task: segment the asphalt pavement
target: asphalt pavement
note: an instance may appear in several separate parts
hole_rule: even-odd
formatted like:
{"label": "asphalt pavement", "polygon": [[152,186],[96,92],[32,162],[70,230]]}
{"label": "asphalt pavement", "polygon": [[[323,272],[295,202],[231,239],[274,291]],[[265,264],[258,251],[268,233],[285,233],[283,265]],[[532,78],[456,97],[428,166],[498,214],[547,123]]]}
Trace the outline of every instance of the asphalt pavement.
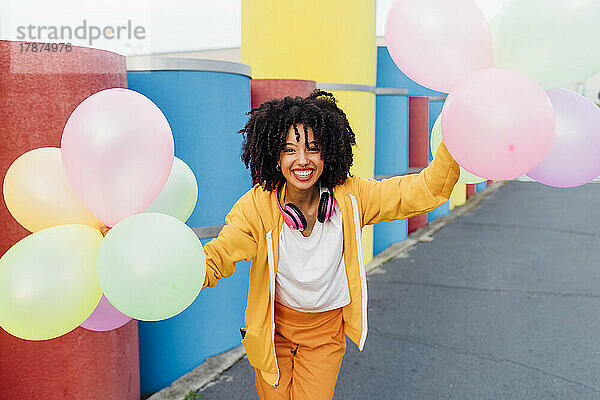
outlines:
{"label": "asphalt pavement", "polygon": [[[571,189],[552,188],[533,182],[510,181],[489,194],[477,207],[444,226],[368,275],[369,305],[369,331],[364,351],[360,352],[349,340],[333,399],[600,399],[600,184],[594,183]],[[199,391],[203,399],[257,399],[254,383],[254,372],[244,358]]]}

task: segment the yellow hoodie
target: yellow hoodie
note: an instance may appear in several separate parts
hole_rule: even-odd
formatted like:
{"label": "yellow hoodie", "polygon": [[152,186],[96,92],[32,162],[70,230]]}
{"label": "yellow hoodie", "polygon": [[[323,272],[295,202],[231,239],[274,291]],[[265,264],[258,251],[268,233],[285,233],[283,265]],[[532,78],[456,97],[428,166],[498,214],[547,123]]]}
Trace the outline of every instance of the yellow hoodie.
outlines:
{"label": "yellow hoodie", "polygon": [[[248,302],[245,314],[246,334],[242,341],[250,363],[260,370],[265,381],[274,386],[278,385],[279,375],[274,346],[274,314],[275,278],[277,273],[279,236],[283,220],[277,205],[275,191],[265,191],[257,184],[239,199],[226,217],[226,223],[219,235],[204,246],[206,257],[206,278],[204,286],[214,287],[219,279],[230,276],[235,271],[235,263],[242,260],[251,260]],[[342,215],[344,242],[344,259],[351,301],[343,310],[344,332],[362,351],[367,333],[367,290],[365,269],[362,250],[361,231],[362,226],[385,221],[402,219],[430,211],[447,201],[460,174],[459,166],[452,158],[442,142],[432,163],[420,173],[396,177],[380,181],[359,177],[350,177],[342,184],[335,187],[334,193]]]}

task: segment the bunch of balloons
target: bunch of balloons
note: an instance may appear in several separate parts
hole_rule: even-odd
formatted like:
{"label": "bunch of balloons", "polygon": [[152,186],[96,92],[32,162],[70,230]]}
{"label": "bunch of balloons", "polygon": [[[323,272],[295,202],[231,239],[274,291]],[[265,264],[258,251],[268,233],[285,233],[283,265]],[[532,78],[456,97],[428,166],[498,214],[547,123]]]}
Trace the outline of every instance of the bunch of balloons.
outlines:
{"label": "bunch of balloons", "polygon": [[153,321],[169,318],[181,312],[195,300],[205,280],[205,264],[203,247],[195,234],[185,223],[195,207],[198,193],[197,182],[191,169],[174,155],[174,143],[169,124],[160,109],[148,98],[131,90],[116,88],[96,93],[84,100],[73,112],[65,125],[60,148],[38,148],[25,153],[13,162],[6,174],[3,185],[4,200],[13,217],[32,234],[13,245],[0,260],[0,326],[12,335],[29,340],[53,339],[80,326],[91,330],[106,331],[120,327],[132,319]]}
{"label": "bunch of balloons", "polygon": [[485,179],[506,180],[527,174],[538,182],[557,187],[573,187],[589,182],[600,173],[600,108],[586,98],[561,86],[576,84],[600,72],[600,36],[595,31],[596,19],[600,12],[600,0],[511,0],[503,13],[488,23],[474,0],[394,0],[386,19],[386,40],[389,53],[396,64],[407,76],[423,86],[449,94],[432,133],[432,149],[436,149],[442,138],[451,154],[462,167],[461,180],[470,184]]}

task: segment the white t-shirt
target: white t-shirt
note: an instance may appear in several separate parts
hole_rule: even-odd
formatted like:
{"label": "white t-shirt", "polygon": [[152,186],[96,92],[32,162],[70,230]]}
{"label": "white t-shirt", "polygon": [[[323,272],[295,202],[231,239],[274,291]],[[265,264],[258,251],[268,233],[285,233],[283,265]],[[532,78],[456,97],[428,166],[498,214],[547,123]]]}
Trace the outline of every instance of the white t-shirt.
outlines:
{"label": "white t-shirt", "polygon": [[[300,231],[291,229],[284,223],[279,238],[279,261],[275,289],[275,300],[295,310],[305,312],[322,312],[342,307],[350,303],[350,298],[343,254],[343,236],[341,212],[336,202],[335,212],[332,218],[324,223],[316,221],[310,236],[304,237]],[[322,188],[321,193],[326,189]]]}

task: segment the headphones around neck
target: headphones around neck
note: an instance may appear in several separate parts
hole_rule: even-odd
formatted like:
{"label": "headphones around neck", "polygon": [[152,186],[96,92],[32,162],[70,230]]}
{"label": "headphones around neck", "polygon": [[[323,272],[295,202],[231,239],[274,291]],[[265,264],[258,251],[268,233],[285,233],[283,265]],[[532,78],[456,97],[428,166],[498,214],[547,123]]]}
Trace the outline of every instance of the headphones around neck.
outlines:
{"label": "headphones around neck", "polygon": [[[279,188],[282,181],[279,181],[276,188],[276,199],[278,207],[287,226],[291,229],[303,231],[307,228],[307,223],[306,219],[298,207],[291,203],[286,203],[282,209],[279,199]],[[333,216],[335,209],[335,201],[333,189],[328,189],[321,194],[318,210],[317,220],[322,223],[328,220]]]}

